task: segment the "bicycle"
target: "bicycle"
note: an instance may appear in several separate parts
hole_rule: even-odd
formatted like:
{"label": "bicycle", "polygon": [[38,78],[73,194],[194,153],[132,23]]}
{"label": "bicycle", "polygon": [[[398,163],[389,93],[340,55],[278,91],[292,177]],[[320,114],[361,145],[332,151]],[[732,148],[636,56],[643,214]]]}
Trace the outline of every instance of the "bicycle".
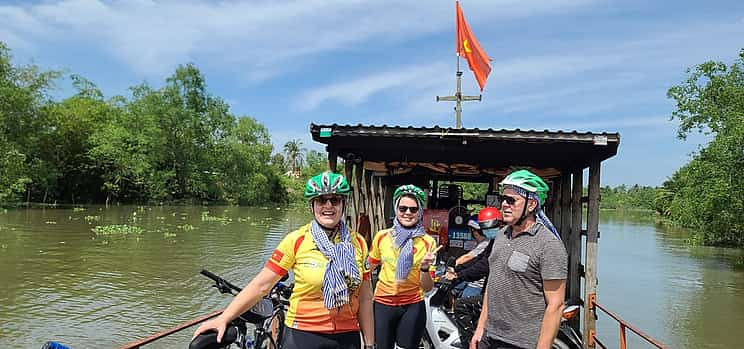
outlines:
{"label": "bicycle", "polygon": [[[286,274],[272,289],[266,297],[260,299],[258,303],[235,319],[231,321],[220,343],[216,342],[217,332],[209,332],[201,334],[191,341],[188,349],[206,349],[231,348],[233,344],[242,349],[279,349],[278,342],[283,334],[285,311],[289,303],[288,299],[291,294],[293,285],[284,284],[287,278]],[[206,270],[201,270],[201,274],[211,279],[215,282],[213,286],[222,294],[228,293],[234,296],[242,290],[223,278]],[[253,337],[249,338],[247,326],[250,322],[254,326]]]}

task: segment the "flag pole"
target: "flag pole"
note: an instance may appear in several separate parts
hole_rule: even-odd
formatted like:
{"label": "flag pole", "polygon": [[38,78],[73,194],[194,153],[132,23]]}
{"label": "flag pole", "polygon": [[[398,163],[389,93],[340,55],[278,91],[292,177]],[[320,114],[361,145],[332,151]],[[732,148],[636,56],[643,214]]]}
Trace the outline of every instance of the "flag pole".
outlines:
{"label": "flag pole", "polygon": [[[458,47],[458,51],[456,65],[457,68],[456,73],[456,93],[452,96],[436,96],[436,101],[452,101],[456,102],[455,108],[456,120],[455,128],[459,129],[462,128],[462,121],[461,117],[462,109],[462,101],[481,101],[483,95],[475,96],[462,96],[462,77],[463,73],[460,69],[460,50]],[[460,38],[458,33],[458,41],[457,45],[465,45],[465,43],[459,43]],[[459,27],[459,21],[458,23],[458,29]]]}
{"label": "flag pole", "polygon": [[462,98],[461,87],[461,83],[463,72],[459,68],[459,60],[460,62],[459,55],[457,59],[457,63],[458,68],[456,74],[456,95],[455,93],[456,101],[455,111],[456,115],[456,128],[462,128],[461,117],[462,108],[461,104]]}

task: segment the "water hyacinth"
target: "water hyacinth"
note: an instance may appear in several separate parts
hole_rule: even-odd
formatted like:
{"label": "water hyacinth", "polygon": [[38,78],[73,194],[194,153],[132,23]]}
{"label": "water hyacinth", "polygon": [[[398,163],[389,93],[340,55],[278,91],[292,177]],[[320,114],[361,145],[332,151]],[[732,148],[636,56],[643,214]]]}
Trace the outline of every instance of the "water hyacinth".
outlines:
{"label": "water hyacinth", "polygon": [[121,235],[142,234],[146,231],[141,228],[136,226],[124,225],[107,225],[105,226],[97,226],[91,229],[96,235]]}

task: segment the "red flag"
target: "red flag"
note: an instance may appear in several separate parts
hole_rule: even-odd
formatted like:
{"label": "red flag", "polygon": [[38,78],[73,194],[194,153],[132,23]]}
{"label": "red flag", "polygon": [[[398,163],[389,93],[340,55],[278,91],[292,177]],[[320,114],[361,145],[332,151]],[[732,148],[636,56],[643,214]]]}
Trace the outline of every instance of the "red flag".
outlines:
{"label": "red flag", "polygon": [[482,92],[485,86],[487,78],[491,71],[490,59],[486,53],[481,47],[474,35],[472,33],[465,19],[458,0],[456,2],[457,41],[456,46],[458,56],[466,58],[471,71],[473,72]]}

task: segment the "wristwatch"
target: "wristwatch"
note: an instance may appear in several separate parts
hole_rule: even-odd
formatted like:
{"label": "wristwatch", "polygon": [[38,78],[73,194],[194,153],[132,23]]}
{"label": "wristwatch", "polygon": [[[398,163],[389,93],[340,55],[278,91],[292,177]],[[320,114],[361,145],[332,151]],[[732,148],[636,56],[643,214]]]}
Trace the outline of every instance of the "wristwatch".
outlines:
{"label": "wristwatch", "polygon": [[364,347],[364,349],[377,349],[377,348],[376,344],[365,344]]}
{"label": "wristwatch", "polygon": [[429,270],[430,266],[425,266],[427,267],[421,266],[420,269],[421,272],[427,272],[427,274],[430,270],[430,268]]}

